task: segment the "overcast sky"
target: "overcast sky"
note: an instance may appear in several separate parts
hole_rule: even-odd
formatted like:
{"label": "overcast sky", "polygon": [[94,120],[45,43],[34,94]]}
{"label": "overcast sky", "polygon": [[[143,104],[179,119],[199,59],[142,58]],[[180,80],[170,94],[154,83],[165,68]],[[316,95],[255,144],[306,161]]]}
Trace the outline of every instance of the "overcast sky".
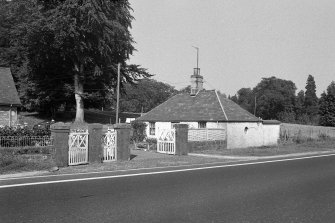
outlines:
{"label": "overcast sky", "polygon": [[317,87],[317,94],[320,95],[335,78],[335,0],[329,0],[201,0],[130,0],[134,18],[132,34],[136,42],[137,51],[131,59],[132,63],[140,64],[155,75],[155,79],[172,85],[179,89],[190,84],[190,77],[196,64],[196,51],[191,45],[200,47],[200,59],[199,66],[204,77],[206,89],[216,89],[227,94],[233,95],[242,87],[253,87],[260,82],[262,77],[274,76],[294,82],[299,90],[305,90],[306,81],[309,74],[314,76]]}

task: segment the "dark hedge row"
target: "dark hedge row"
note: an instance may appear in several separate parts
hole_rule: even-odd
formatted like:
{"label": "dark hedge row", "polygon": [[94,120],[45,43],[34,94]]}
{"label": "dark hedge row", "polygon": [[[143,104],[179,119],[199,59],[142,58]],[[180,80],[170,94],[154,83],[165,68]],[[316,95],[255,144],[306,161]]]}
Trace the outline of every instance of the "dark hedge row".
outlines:
{"label": "dark hedge row", "polygon": [[19,126],[11,127],[7,126],[3,127],[0,127],[0,136],[50,136],[51,132],[50,131],[50,125],[46,124],[48,125],[43,125],[31,127],[25,126]]}

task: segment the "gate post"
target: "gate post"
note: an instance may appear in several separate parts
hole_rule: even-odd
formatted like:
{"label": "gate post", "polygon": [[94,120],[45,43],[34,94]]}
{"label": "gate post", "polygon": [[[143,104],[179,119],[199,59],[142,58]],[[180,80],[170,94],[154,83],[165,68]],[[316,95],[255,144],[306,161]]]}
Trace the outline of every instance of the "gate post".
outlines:
{"label": "gate post", "polygon": [[131,126],[128,124],[115,124],[114,127],[117,133],[117,150],[116,148],[117,154],[117,160],[129,160],[130,158],[130,150],[129,146],[130,140],[130,134]]}
{"label": "gate post", "polygon": [[175,136],[175,154],[178,155],[187,155],[188,153],[188,125],[186,124],[175,124],[174,127],[176,131]]}
{"label": "gate post", "polygon": [[50,128],[54,143],[55,153],[55,158],[56,164],[59,168],[60,167],[68,166],[68,154],[69,144],[68,146],[70,128],[70,124],[61,122],[58,123],[52,124]]}
{"label": "gate post", "polygon": [[88,153],[89,163],[94,162],[102,162],[103,152],[101,140],[102,136],[102,124],[94,123],[96,124],[89,124],[88,127],[89,136]]}

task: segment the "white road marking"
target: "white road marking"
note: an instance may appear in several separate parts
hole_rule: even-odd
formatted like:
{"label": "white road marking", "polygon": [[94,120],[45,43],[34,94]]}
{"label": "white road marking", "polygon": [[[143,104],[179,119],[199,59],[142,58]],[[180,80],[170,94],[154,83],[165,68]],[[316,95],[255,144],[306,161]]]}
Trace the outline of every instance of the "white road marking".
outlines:
{"label": "white road marking", "polygon": [[86,181],[93,180],[106,179],[119,178],[135,176],[152,175],[168,173],[183,172],[209,169],[222,168],[240,166],[255,165],[259,164],[272,163],[290,161],[308,159],[323,157],[335,156],[335,154],[325,154],[327,155],[322,155],[303,157],[299,157],[286,159],[274,160],[263,161],[253,162],[234,164],[227,164],[215,166],[200,167],[183,169],[161,171],[142,173],[127,174],[121,175],[108,176],[96,177],[82,178],[76,179],[72,179],[60,180],[41,182],[23,183],[19,184],[5,185],[0,186],[0,189],[5,188],[17,187],[28,186],[36,185],[51,184],[69,182]]}

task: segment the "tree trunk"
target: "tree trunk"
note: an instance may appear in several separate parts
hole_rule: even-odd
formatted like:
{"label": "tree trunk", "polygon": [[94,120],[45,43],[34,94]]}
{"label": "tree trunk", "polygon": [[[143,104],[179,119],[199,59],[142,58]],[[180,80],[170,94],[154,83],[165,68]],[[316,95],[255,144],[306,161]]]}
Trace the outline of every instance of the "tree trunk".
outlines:
{"label": "tree trunk", "polygon": [[84,121],[84,104],[82,96],[84,92],[82,80],[80,80],[79,73],[82,73],[83,71],[83,67],[81,64],[80,69],[76,64],[76,71],[77,71],[74,76],[75,97],[76,103],[76,113],[75,122],[79,123],[83,123]]}

